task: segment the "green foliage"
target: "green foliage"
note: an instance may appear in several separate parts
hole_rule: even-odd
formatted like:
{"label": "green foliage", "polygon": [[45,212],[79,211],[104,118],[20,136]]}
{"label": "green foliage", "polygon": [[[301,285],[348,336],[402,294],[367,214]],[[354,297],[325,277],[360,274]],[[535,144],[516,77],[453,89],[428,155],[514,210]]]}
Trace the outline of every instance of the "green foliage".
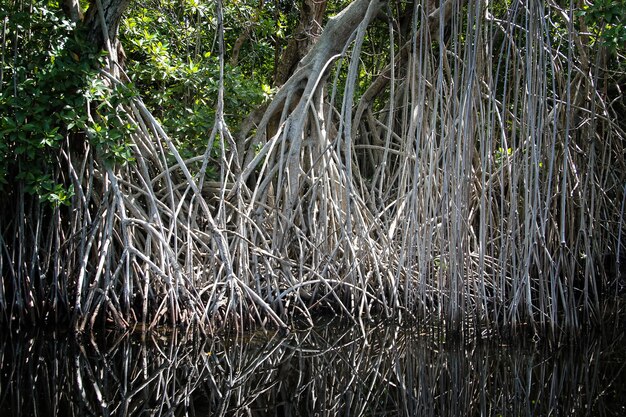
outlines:
{"label": "green foliage", "polygon": [[510,148],[505,149],[501,147],[499,147],[495,152],[494,156],[494,160],[497,168],[498,168],[502,167],[503,163],[511,158],[512,154],[512,148],[508,147]]}
{"label": "green foliage", "polygon": [[[175,140],[184,156],[194,156],[206,149],[208,137],[213,127],[219,87],[219,60],[217,16],[214,3],[198,0],[149,0],[131,7],[121,28],[120,38],[127,56],[127,72],[149,108]],[[274,93],[274,73],[281,51],[297,26],[300,18],[299,2],[284,0],[261,2],[254,0],[236,0],[223,3],[225,69],[224,67],[224,111],[227,123],[231,129],[236,131],[241,121],[264,101],[271,99]],[[346,1],[330,4],[331,14],[342,9]],[[216,154],[220,152],[219,144],[210,144]]]}
{"label": "green foliage", "polygon": [[0,186],[21,181],[26,191],[53,205],[68,204],[73,193],[72,187],[56,183],[59,150],[63,145],[80,149],[82,141],[87,141],[98,150],[103,160],[112,164],[132,161],[132,154],[126,139],[133,129],[117,116],[117,107],[132,95],[127,88],[117,89],[104,83],[98,73],[101,55],[82,41],[83,35],[56,7],[45,2],[37,1],[31,10],[9,10],[2,13],[8,17],[7,51],[16,51],[14,59],[5,63],[4,74],[0,96]]}
{"label": "green foliage", "polygon": [[[143,99],[168,132],[177,140],[183,154],[189,156],[203,152],[207,145],[207,140],[214,124],[219,86],[219,53],[215,50],[216,25],[215,10],[210,3],[203,4],[195,0],[186,0],[182,9],[179,2],[163,1],[156,5],[149,3],[142,7],[134,7],[125,21],[120,36],[127,55],[128,72],[133,82],[142,93]],[[267,92],[258,69],[252,70],[255,61],[248,62],[249,54],[236,66],[226,64],[224,71],[224,111],[227,123],[234,128],[248,113],[265,99]],[[242,1],[228,6],[226,20],[233,20],[233,14],[245,6]],[[232,45],[236,38],[229,26],[227,44]],[[263,50],[268,46],[261,44],[257,47]],[[217,145],[213,145],[215,153],[219,150]],[[267,69],[261,69],[262,74],[266,75]],[[232,23],[242,26],[242,21]]]}
{"label": "green foliage", "polygon": [[584,18],[586,24],[589,26],[599,39],[601,43],[613,51],[622,50],[626,47],[626,0],[596,0],[590,5],[585,5],[583,9],[578,14]]}

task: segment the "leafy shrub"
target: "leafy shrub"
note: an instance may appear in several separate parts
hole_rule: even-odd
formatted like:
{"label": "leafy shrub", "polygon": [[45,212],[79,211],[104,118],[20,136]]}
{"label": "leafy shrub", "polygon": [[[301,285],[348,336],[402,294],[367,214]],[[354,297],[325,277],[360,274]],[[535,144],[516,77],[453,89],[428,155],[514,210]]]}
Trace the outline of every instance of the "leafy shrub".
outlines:
{"label": "leafy shrub", "polygon": [[127,88],[115,88],[105,83],[99,75],[102,54],[83,41],[83,33],[67,20],[56,6],[44,1],[35,1],[32,9],[5,10],[0,17],[8,19],[6,51],[14,51],[13,58],[5,63],[0,96],[0,185],[22,183],[26,192],[35,195],[55,206],[69,203],[73,192],[71,187],[57,183],[58,157],[61,147],[66,145],[70,148],[80,149],[86,140],[97,150],[105,162],[113,164],[133,161],[128,138],[133,128],[117,116],[116,108],[134,94]]}
{"label": "leafy shrub", "polygon": [[579,11],[579,15],[584,17],[585,22],[593,30],[600,41],[612,51],[623,50],[626,46],[626,0],[596,0],[590,5],[585,5],[583,9]]}
{"label": "leafy shrub", "polygon": [[[219,87],[219,57],[212,49],[215,45],[216,27],[213,8],[192,0],[187,0],[183,9],[178,2],[163,1],[159,3],[159,7],[152,7],[151,3],[132,9],[121,28],[120,38],[127,54],[128,73],[136,87],[142,92],[142,98],[170,135],[177,141],[182,153],[187,156],[196,155],[206,149],[209,135],[213,127]],[[225,117],[229,125],[234,127],[256,106],[264,100],[263,84],[249,74],[244,74],[242,67],[226,64],[224,72]],[[219,152],[218,143],[211,145],[215,152]]]}

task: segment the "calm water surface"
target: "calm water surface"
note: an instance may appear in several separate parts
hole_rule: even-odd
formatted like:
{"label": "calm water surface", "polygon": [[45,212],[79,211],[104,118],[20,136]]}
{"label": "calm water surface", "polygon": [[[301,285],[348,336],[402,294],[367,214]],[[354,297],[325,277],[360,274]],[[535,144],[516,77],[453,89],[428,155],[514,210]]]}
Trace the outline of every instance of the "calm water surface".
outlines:
{"label": "calm water surface", "polygon": [[587,337],[550,348],[534,343],[503,344],[490,341],[463,343],[446,341],[432,329],[427,331],[380,324],[362,328],[331,320],[328,324],[286,335],[260,332],[205,340],[170,332],[120,335],[114,333],[78,340],[74,336],[43,332],[19,336],[0,335],[0,416],[386,416],[626,416],[626,341],[621,333],[601,338]]}

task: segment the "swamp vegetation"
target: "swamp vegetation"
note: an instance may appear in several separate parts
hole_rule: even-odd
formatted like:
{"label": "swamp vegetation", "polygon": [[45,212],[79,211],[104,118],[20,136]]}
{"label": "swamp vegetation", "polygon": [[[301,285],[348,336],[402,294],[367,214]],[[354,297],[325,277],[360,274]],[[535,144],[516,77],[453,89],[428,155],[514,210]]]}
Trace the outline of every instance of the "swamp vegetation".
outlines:
{"label": "swamp vegetation", "polygon": [[[289,1],[106,0],[1,0],[0,101],[0,324],[5,330],[45,323],[69,326],[75,331],[169,325],[212,333],[218,329],[257,326],[284,329],[297,318],[312,323],[326,313],[340,314],[358,322],[376,319],[415,323],[434,320],[453,333],[493,334],[523,331],[554,339],[605,322],[623,309],[620,291],[625,284],[626,128],[625,1],[417,0]],[[164,394],[178,377],[151,360],[145,372]],[[411,380],[396,374],[393,387],[421,378],[436,378],[440,368],[419,368],[430,360],[414,357]],[[237,404],[236,384],[268,384],[271,376],[258,375],[256,382],[233,381],[229,392],[211,385],[208,395],[232,395],[232,401],[209,399],[210,404]],[[461,371],[472,364],[451,356],[441,369]],[[375,401],[393,402],[398,394],[389,384]],[[362,376],[364,395],[368,378],[394,374],[392,365],[382,373]],[[70,374],[82,372],[80,352]],[[565,370],[559,389],[574,381]],[[424,399],[426,407],[437,407],[439,399]],[[480,396],[482,392],[462,391],[459,396]],[[188,372],[204,372],[195,364]]]}

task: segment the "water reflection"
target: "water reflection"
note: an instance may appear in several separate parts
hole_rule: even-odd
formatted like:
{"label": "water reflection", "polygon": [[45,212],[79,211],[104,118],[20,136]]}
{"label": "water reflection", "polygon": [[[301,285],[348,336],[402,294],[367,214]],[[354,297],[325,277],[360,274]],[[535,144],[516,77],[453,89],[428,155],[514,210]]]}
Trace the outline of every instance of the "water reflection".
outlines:
{"label": "water reflection", "polygon": [[5,336],[0,345],[0,408],[2,416],[289,416],[579,416],[626,416],[626,379],[624,373],[624,345],[621,336],[608,343],[599,340],[575,344],[546,352],[534,345],[523,348],[489,343],[473,344],[445,343],[436,334],[383,325],[364,329],[332,323],[320,327],[287,335],[255,333],[205,341],[178,334],[153,334],[148,337],[110,334],[98,339],[79,340],[54,333],[16,339]]}

